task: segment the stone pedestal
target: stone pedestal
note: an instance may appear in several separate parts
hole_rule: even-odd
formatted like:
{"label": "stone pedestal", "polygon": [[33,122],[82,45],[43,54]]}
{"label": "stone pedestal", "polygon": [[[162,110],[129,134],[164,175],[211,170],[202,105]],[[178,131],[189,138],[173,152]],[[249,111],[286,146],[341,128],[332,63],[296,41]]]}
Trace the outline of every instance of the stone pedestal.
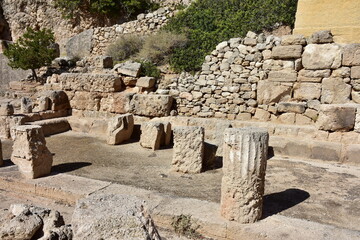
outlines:
{"label": "stone pedestal", "polygon": [[12,105],[8,103],[4,103],[0,105],[0,116],[10,116],[14,114],[14,110],[13,105]]}
{"label": "stone pedestal", "polygon": [[21,112],[25,114],[28,113],[32,113],[33,107],[32,108],[32,103],[31,99],[24,97],[21,100]]}
{"label": "stone pedestal", "polygon": [[42,176],[50,174],[52,165],[53,159],[52,155],[46,146],[46,142],[44,136],[41,126],[33,125],[22,125],[14,127],[14,137],[13,152],[11,156],[11,161],[19,167],[19,170],[25,177],[34,179]]}
{"label": "stone pedestal", "polygon": [[132,114],[123,114],[125,115],[120,115],[115,117],[110,120],[108,124],[107,135],[107,143],[110,145],[115,145],[120,144],[125,141],[130,139],[133,132],[134,124],[134,119]]}
{"label": "stone pedestal", "polygon": [[223,156],[223,174],[221,192],[221,215],[225,218],[231,221],[236,221],[242,223],[253,223],[260,219],[262,215],[263,199],[268,148],[269,135],[265,129],[250,128],[234,129],[225,129]]}
{"label": "stone pedestal", "polygon": [[156,150],[160,148],[161,144],[161,141],[164,134],[164,124],[159,122],[146,122],[148,123],[143,123],[141,126],[141,132],[140,145],[145,148],[151,148],[152,150]]}
{"label": "stone pedestal", "polygon": [[200,127],[174,127],[174,145],[172,165],[172,170],[174,171],[186,173],[201,173],[203,166],[204,144],[204,128]]}

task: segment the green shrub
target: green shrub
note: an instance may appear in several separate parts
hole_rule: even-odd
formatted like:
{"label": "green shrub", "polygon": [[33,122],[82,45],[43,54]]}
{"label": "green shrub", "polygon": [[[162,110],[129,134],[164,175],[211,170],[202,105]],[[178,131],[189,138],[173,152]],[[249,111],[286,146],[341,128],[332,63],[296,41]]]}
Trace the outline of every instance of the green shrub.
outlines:
{"label": "green shrub", "polygon": [[160,4],[154,3],[150,0],[55,0],[55,6],[61,9],[65,17],[69,18],[73,18],[79,13],[91,13],[97,15],[104,16],[125,15],[129,18],[133,17],[139,14],[148,10],[152,11],[158,8]]}
{"label": "green shrub", "polygon": [[143,38],[137,35],[130,34],[126,35],[123,35],[107,48],[107,55],[113,57],[114,61],[122,61],[138,53],[142,47],[143,43]]}
{"label": "green shrub", "polygon": [[45,66],[49,66],[56,57],[57,54],[55,46],[55,40],[54,35],[52,31],[48,29],[38,30],[39,31],[29,28],[27,30],[15,43],[11,44],[5,49],[4,54],[9,60],[9,65],[13,68],[19,68],[25,70],[31,69],[33,74],[33,78],[37,80],[37,76],[35,70],[41,67]]}
{"label": "green shrub", "polygon": [[141,65],[140,76],[146,76],[150,77],[159,78],[161,76],[161,72],[160,71],[157,67],[156,65],[151,62],[147,61],[137,61],[139,62],[143,65]]}
{"label": "green shrub", "polygon": [[145,39],[144,44],[138,55],[140,59],[146,60],[158,65],[168,63],[169,57],[175,48],[180,48],[184,46],[187,40],[185,34],[176,34],[168,32],[162,31],[154,35],[150,35]]}
{"label": "green shrub", "polygon": [[164,29],[176,33],[185,33],[189,41],[185,47],[176,48],[171,58],[171,64],[174,69],[178,71],[194,71],[199,70],[205,56],[215,48],[217,44],[233,37],[244,37],[248,31],[258,32],[266,29],[270,29],[277,23],[293,26],[295,18],[297,3],[298,0],[198,0],[171,19],[169,23]]}

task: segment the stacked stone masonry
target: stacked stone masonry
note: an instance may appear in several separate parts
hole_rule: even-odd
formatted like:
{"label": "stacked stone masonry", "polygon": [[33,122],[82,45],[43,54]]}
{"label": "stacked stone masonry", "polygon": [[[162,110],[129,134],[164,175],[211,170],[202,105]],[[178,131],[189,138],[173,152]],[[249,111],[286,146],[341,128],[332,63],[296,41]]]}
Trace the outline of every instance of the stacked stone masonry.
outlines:
{"label": "stacked stone masonry", "polygon": [[[283,36],[282,38],[249,32],[245,38],[234,38],[219,44],[213,52],[206,57],[201,71],[193,75],[183,73],[169,86],[170,94],[176,99],[179,115],[203,117],[212,117],[233,120],[251,120],[270,121],[285,124],[314,125],[323,113],[321,105],[333,105],[334,109],[342,108],[344,103],[356,112],[360,102],[360,44],[341,45],[334,43],[331,32],[327,31],[320,31],[307,40],[301,35],[295,35]],[[341,121],[338,127],[331,129],[327,126],[319,128],[331,131],[346,131],[354,129],[354,127],[342,126]],[[345,126],[349,121],[357,124],[356,114],[351,114],[345,121]]]}

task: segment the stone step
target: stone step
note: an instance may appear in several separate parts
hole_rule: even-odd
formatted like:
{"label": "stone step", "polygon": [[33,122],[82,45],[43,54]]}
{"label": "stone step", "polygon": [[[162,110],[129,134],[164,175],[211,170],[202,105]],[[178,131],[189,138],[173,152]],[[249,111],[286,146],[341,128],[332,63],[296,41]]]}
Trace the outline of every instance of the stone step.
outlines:
{"label": "stone step", "polygon": [[53,119],[50,119],[32,122],[28,124],[35,125],[37,125],[42,126],[43,130],[45,136],[50,136],[56,134],[62,133],[71,130],[71,128],[67,118],[57,118]]}

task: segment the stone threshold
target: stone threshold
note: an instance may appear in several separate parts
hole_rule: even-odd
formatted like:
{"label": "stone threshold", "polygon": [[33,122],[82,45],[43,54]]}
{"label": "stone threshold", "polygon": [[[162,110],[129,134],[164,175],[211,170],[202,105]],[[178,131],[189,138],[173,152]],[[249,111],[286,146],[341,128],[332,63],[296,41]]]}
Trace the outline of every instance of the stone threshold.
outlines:
{"label": "stone threshold", "polygon": [[292,240],[325,239],[329,240],[334,239],[360,239],[360,231],[355,231],[310,221],[277,215],[273,215],[253,224],[240,224],[223,219],[220,215],[220,205],[217,203],[194,199],[177,197],[161,194],[157,192],[134,187],[65,174],[54,174],[50,176],[37,179],[24,179],[18,171],[16,166],[8,166],[0,169],[0,189],[31,195],[39,196],[51,199],[66,204],[74,205],[77,200],[88,195],[99,193],[132,195],[146,200],[154,221],[159,227],[167,229],[174,229],[171,225],[173,217],[181,215],[190,215],[192,220],[198,227],[197,231],[204,236],[220,240],[234,240],[251,239],[256,240],[283,239]]}

